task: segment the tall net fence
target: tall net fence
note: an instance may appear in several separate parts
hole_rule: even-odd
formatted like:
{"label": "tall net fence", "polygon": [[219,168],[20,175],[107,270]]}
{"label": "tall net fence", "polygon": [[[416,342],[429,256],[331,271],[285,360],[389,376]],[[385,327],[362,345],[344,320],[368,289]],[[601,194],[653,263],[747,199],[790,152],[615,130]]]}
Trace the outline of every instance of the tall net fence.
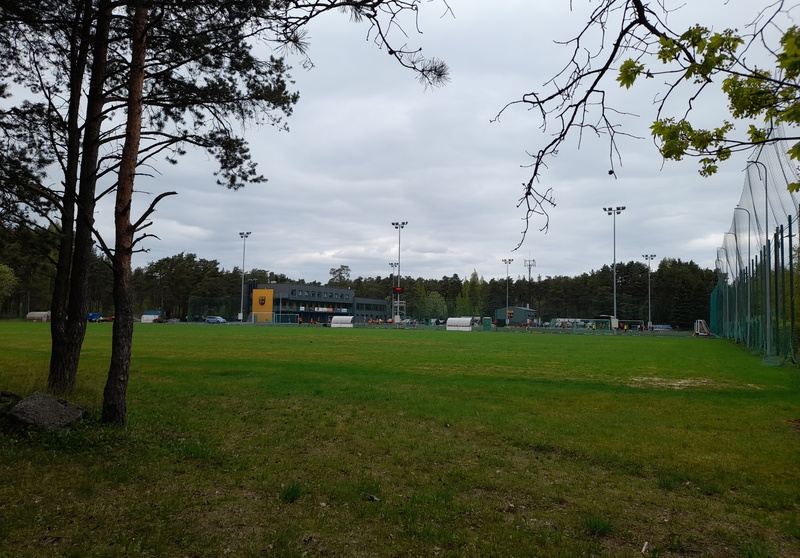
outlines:
{"label": "tall net fence", "polygon": [[205,316],[220,316],[229,321],[236,320],[241,309],[241,299],[238,297],[190,297],[188,303],[187,321],[192,322],[200,322],[204,320]]}
{"label": "tall net fence", "polygon": [[710,329],[715,335],[734,340],[776,362],[795,359],[796,343],[795,312],[796,262],[793,257],[797,246],[798,208],[800,195],[789,191],[787,185],[800,181],[797,170],[786,154],[789,147],[785,141],[761,147],[754,159],[748,161],[740,201],[734,209],[731,227],[724,236],[723,245],[717,249],[716,265],[720,280],[711,295]]}

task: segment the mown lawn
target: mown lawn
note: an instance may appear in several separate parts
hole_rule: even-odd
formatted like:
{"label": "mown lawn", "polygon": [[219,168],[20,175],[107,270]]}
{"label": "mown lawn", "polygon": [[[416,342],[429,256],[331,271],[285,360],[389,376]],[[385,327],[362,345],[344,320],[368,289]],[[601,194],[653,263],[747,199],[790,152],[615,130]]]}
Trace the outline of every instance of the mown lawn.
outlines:
{"label": "mown lawn", "polygon": [[[759,359],[724,341],[681,337],[581,335],[152,324],[137,326],[129,398],[129,424],[124,430],[99,425],[99,407],[108,363],[111,324],[90,324],[74,401],[91,409],[90,418],[73,431],[57,434],[0,433],[0,556],[643,556],[696,556],[769,557],[800,556],[800,379],[797,367],[764,367]],[[25,395],[45,388],[49,353],[49,329],[43,324],[0,323],[0,389]]]}

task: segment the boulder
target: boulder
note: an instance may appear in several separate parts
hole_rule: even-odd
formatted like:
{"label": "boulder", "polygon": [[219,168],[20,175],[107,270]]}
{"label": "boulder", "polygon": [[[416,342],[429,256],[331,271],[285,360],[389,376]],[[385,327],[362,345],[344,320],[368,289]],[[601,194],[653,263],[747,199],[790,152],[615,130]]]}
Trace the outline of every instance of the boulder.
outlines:
{"label": "boulder", "polygon": [[64,429],[86,416],[87,411],[64,400],[59,400],[47,394],[37,392],[21,400],[9,410],[8,416],[23,426],[43,428],[50,431],[55,431]]}

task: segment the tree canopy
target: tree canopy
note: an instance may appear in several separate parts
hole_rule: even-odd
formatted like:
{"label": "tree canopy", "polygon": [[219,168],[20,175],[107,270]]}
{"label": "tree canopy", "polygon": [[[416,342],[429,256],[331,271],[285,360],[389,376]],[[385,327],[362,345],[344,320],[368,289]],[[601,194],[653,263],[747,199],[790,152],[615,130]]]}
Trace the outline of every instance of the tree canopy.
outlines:
{"label": "tree canopy", "polygon": [[[43,0],[20,3],[1,0],[0,11],[0,96],[8,102],[10,82],[23,100],[0,112],[0,141],[5,149],[0,164],[0,196],[3,223],[25,223],[30,211],[53,225],[59,236],[52,301],[50,391],[67,392],[73,390],[86,326],[89,274],[96,241],[114,272],[115,321],[109,382],[104,393],[103,422],[125,423],[124,403],[132,342],[131,255],[150,234],[146,231],[159,200],[175,192],[157,193],[142,214],[132,215],[136,177],[151,171],[160,157],[174,164],[190,145],[204,149],[218,161],[217,183],[231,189],[266,180],[256,169],[243,134],[248,125],[268,124],[283,129],[299,94],[291,90],[291,76],[280,49],[306,53],[306,24],[329,11],[344,10],[353,20],[369,22],[372,40],[427,84],[435,85],[447,81],[447,65],[407,47],[401,20],[417,12],[419,0],[257,2],[191,0],[183,2],[108,0],[78,0],[66,3]],[[99,198],[115,195],[115,239],[103,238],[95,225],[95,208]],[[113,398],[117,410],[106,412]],[[22,156],[28,153],[42,153],[34,159]],[[42,171],[51,160],[55,168]]]}
{"label": "tree canopy", "polygon": [[350,277],[351,271],[349,266],[345,265],[341,265],[335,268],[330,268],[329,272],[330,278],[328,284],[329,286],[346,287],[351,284]]}
{"label": "tree canopy", "polygon": [[14,289],[18,281],[12,269],[4,264],[0,264],[0,303],[10,296]]}
{"label": "tree canopy", "polygon": [[[190,298],[232,299],[235,308],[239,308],[242,272],[240,268],[224,269],[217,260],[203,258],[194,253],[183,252],[176,255],[156,260],[133,270],[131,282],[134,312],[140,314],[147,310],[160,310],[169,318],[188,319]],[[610,265],[575,276],[513,277],[509,279],[509,301],[512,306],[530,306],[544,319],[560,317],[588,317],[609,313],[612,299],[612,273]],[[419,319],[459,316],[489,316],[505,305],[506,282],[503,278],[487,280],[474,271],[464,281],[456,274],[438,279],[406,276],[402,280],[408,316]],[[0,230],[0,260],[9,263],[16,280],[11,294],[0,307],[2,317],[23,317],[28,310],[44,310],[54,286],[49,254],[53,249],[53,237],[33,229],[22,228],[11,233]],[[710,293],[720,276],[712,270],[704,269],[694,263],[665,257],[652,272],[652,316],[654,322],[690,327],[697,318],[709,315]],[[617,263],[618,291],[618,311],[621,319],[645,319],[649,316],[647,264],[632,261]],[[108,262],[101,254],[95,253],[92,259],[89,288],[89,308],[106,316],[114,315],[114,305],[110,295],[113,283]],[[357,297],[391,300],[395,277],[358,277],[345,286],[355,290]],[[282,273],[260,269],[250,269],[245,272],[246,279],[258,283],[308,283],[303,277],[290,277]]]}
{"label": "tree canopy", "polygon": [[[650,131],[664,159],[679,160],[689,156],[699,160],[701,174],[707,176],[716,172],[719,163],[728,160],[732,153],[787,139],[792,143],[789,154],[793,159],[800,159],[800,136],[792,131],[782,138],[774,133],[776,127],[785,125],[791,128],[800,123],[800,81],[800,30],[791,22],[796,5],[776,0],[757,10],[749,21],[742,21],[744,31],[729,29],[715,31],[698,23],[677,31],[669,26],[670,15],[677,10],[690,10],[689,4],[673,9],[662,1],[648,3],[643,0],[601,0],[594,7],[578,33],[561,44],[572,55],[561,71],[540,88],[524,94],[504,107],[497,118],[513,106],[522,105],[538,114],[544,127],[555,126],[551,139],[533,153],[530,178],[525,182],[519,204],[526,209],[526,224],[536,215],[544,218],[543,231],[548,227],[548,208],[555,206],[551,188],[540,186],[548,160],[556,156],[569,136],[591,134],[607,138],[609,145],[609,174],[615,177],[622,158],[617,138],[629,134],[621,123],[622,117],[631,115],[624,107],[609,105],[609,87],[636,88],[642,78],[663,80],[655,103]],[[712,88],[718,88],[727,99],[730,117],[712,127],[693,124],[694,117]]]}

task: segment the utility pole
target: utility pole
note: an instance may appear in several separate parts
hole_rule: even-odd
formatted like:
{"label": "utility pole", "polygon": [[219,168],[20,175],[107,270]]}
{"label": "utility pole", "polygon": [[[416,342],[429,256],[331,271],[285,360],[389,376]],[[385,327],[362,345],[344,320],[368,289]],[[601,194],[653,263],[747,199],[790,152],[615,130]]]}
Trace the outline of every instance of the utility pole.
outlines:
{"label": "utility pole", "polygon": [[[532,259],[524,259],[524,266],[528,268],[528,291],[529,307],[532,311],[534,309],[531,290],[532,288],[532,281],[531,272],[532,268],[536,266],[536,260]],[[530,311],[528,318],[530,321]]]}
{"label": "utility pole", "polygon": [[510,319],[509,298],[509,273],[508,269],[510,264],[514,260],[511,258],[501,259],[505,263],[507,268],[506,275],[506,316],[505,325],[508,332],[509,323]]}

